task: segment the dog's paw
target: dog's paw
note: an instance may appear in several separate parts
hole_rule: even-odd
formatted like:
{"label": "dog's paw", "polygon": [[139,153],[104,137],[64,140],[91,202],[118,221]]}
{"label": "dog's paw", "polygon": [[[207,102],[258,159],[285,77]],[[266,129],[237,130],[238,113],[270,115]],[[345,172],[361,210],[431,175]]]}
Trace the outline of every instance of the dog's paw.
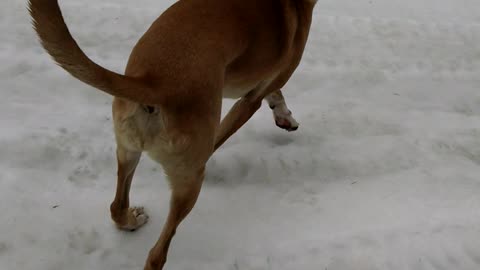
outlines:
{"label": "dog's paw", "polygon": [[145,211],[143,207],[132,207],[128,209],[128,213],[127,214],[128,220],[127,224],[123,225],[121,225],[117,224],[117,227],[122,230],[130,231],[134,231],[138,229],[147,223],[149,218]]}
{"label": "dog's paw", "polygon": [[299,128],[299,123],[293,118],[292,114],[289,110],[288,113],[280,114],[282,113],[276,113],[274,116],[276,125],[281,128],[286,130],[290,132],[295,131]]}

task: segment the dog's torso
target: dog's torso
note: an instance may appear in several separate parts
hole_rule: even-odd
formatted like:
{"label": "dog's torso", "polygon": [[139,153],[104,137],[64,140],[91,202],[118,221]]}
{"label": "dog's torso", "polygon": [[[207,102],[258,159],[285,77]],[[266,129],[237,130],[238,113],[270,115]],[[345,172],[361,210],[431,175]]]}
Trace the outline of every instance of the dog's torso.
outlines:
{"label": "dog's torso", "polygon": [[[282,87],[287,81],[300,62],[307,39],[311,21],[313,2],[305,0],[180,0],[155,21],[134,49],[131,56],[125,74],[135,77],[147,78],[162,91],[170,93],[169,106],[157,106],[157,114],[149,114],[141,109],[141,104],[121,99],[116,100],[114,107],[123,108],[116,110],[116,128],[124,129],[125,138],[120,138],[133,148],[150,151],[151,155],[157,160],[166,155],[170,160],[173,153],[164,146],[169,145],[178,152],[178,145],[184,144],[180,149],[188,149],[188,144],[194,144],[199,135],[196,123],[201,121],[205,129],[216,129],[220,115],[222,98],[240,98],[248,95],[263,96]],[[180,112],[189,112],[194,110],[195,114],[184,121],[176,116]]]}
{"label": "dog's torso", "polygon": [[281,73],[292,73],[300,61],[307,38],[311,22],[312,2],[304,0],[180,0],[155,21],[133,51],[126,71],[127,75],[149,78],[154,84],[158,84],[163,91],[171,91],[174,98],[180,98],[184,102],[184,95],[195,96],[194,92],[199,91],[203,95],[207,94],[218,95],[215,91],[223,91],[222,96],[230,98],[240,98],[259,87],[264,87],[277,78]]}

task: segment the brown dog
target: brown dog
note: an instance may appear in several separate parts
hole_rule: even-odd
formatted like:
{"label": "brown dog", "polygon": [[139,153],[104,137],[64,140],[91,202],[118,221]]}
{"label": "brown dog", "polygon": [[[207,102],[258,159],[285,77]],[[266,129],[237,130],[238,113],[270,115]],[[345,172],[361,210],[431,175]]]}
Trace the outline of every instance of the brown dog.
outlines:
{"label": "brown dog", "polygon": [[[263,99],[267,100],[274,113],[277,125],[290,131],[298,129],[298,123],[293,119],[280,90],[287,82],[300,62],[310,29],[313,8],[317,0],[180,0],[159,17],[136,45],[131,55],[124,75],[116,74],[92,62],[82,51],[72,37],[63,19],[57,0],[30,0],[29,6],[34,26],[44,47],[57,63],[76,78],[115,97],[113,104],[113,117],[117,143],[118,177],[116,195],[111,207],[112,218],[120,229],[134,230],[145,224],[148,218],[143,209],[130,207],[129,200],[129,190],[134,172],[142,152],[147,151],[150,156],[162,165],[171,185],[172,191],[170,211],[165,225],[158,241],[150,252],[145,269],[150,270],[162,269],[166,261],[168,248],[177,227],[192,209],[197,199],[204,177],[205,165],[210,156],[260,108]],[[223,97],[240,99],[221,122],[221,106]]]}

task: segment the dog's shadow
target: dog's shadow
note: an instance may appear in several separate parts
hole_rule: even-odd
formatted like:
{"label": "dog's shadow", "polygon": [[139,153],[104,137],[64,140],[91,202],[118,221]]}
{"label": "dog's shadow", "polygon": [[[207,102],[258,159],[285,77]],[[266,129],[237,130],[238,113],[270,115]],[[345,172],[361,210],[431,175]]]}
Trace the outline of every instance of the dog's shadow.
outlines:
{"label": "dog's shadow", "polygon": [[293,134],[281,133],[281,134],[271,132],[273,133],[264,134],[264,135],[261,140],[267,144],[277,147],[287,146],[292,144],[296,142],[296,137],[291,135]]}
{"label": "dog's shadow", "polygon": [[298,138],[292,134],[269,131],[270,132],[257,132],[252,136],[250,133],[248,141],[242,140],[236,140],[223,146],[211,159],[207,165],[207,173],[205,181],[206,184],[231,186],[268,182],[271,177],[272,172],[279,172],[296,165],[294,159],[289,159],[287,154],[296,144]]}

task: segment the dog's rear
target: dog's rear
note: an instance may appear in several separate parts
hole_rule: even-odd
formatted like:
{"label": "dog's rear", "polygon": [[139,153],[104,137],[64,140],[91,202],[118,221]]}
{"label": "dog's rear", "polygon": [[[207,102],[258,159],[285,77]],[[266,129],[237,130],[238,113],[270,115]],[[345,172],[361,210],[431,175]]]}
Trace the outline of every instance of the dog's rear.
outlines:
{"label": "dog's rear", "polygon": [[[286,83],[300,62],[308,35],[313,7],[316,1],[308,0],[180,0],[155,21],[135,47],[130,57],[125,75],[116,74],[94,63],[84,54],[70,34],[63,19],[57,0],[30,0],[30,9],[34,25],[44,47],[57,63],[76,78],[115,97],[113,104],[114,123],[117,142],[118,174],[117,192],[111,207],[112,218],[120,229],[135,230],[147,222],[148,218],[142,207],[130,207],[129,191],[134,172],[142,152],[147,151],[153,159],[161,163],[172,187],[172,196],[170,212],[160,238],[150,253],[145,269],[150,270],[162,269],[165,262],[169,245],[177,227],[195,205],[204,177],[205,165],[210,156],[256,112],[265,97],[273,111],[277,125],[290,131],[298,129],[298,123],[293,119],[280,90]],[[222,97],[240,98],[220,124]]]}

